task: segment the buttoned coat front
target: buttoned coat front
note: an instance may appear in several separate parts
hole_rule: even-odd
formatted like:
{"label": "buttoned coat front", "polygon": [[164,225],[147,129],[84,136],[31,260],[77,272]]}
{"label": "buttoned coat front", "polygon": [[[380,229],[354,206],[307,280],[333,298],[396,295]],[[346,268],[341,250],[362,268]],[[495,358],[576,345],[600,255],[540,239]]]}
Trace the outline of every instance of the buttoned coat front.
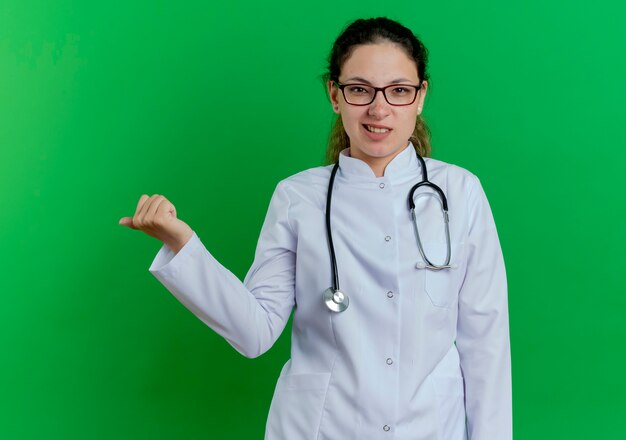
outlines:
{"label": "buttoned coat front", "polygon": [[[176,255],[164,244],[149,269],[187,308],[246,357],[256,357],[267,351],[281,334],[292,311],[291,357],[282,368],[269,409],[265,440],[506,440],[512,438],[510,356],[506,278],[503,258],[491,210],[479,180],[465,169],[426,157],[427,176],[445,192],[449,205],[452,269],[434,271],[423,269],[406,197],[411,187],[421,179],[422,171],[411,143],[387,165],[383,176],[377,178],[366,163],[349,155],[349,148],[341,152],[332,198],[331,223],[341,289],[351,298],[348,309],[340,314],[327,309],[322,294],[331,284],[332,276],[325,227],[326,198],[331,165],[306,170],[279,182],[273,194],[259,238],[254,261],[243,283],[213,257],[196,233]],[[426,255],[435,265],[445,261],[446,241],[440,204],[431,189],[419,189],[414,198],[419,229]]]}

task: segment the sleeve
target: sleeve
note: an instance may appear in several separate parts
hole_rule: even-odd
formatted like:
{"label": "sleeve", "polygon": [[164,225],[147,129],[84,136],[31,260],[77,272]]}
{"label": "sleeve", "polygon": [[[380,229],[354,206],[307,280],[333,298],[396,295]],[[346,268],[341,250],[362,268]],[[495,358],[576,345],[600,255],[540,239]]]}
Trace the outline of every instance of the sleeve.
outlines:
{"label": "sleeve", "polygon": [[243,282],[217,261],[207,250],[195,232],[182,249],[175,255],[167,245],[163,245],[154,259],[149,270],[170,292],[198,318],[224,338],[242,355],[252,358],[260,356],[272,346],[284,329],[294,305],[295,261],[296,238],[290,225],[288,215],[289,201],[282,181],[277,186],[271,199],[257,245],[254,261]]}
{"label": "sleeve", "polygon": [[459,352],[465,385],[465,400],[469,440],[512,440],[512,395],[507,286],[504,261],[491,209],[479,180],[473,175],[473,184],[469,192],[469,217],[467,270],[459,295],[459,304],[456,345]]}

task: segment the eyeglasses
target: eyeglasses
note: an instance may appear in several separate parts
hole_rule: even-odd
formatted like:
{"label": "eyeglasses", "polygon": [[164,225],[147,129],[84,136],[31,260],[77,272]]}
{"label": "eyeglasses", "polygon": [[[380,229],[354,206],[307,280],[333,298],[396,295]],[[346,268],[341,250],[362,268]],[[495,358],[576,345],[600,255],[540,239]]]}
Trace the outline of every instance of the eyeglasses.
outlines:
{"label": "eyeglasses", "polygon": [[404,106],[413,104],[416,98],[417,92],[421,89],[422,84],[417,85],[394,84],[384,87],[375,87],[368,85],[359,83],[347,84],[341,84],[336,81],[332,82],[341,90],[345,100],[348,104],[362,106],[371,104],[375,99],[378,91],[382,92],[385,99],[390,105],[399,106]]}

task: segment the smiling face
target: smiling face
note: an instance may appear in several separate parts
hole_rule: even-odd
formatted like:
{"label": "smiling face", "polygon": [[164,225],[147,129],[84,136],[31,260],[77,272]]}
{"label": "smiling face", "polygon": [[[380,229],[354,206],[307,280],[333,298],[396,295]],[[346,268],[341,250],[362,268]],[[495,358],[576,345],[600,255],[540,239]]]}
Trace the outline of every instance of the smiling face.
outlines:
{"label": "smiling face", "polygon": [[[328,84],[330,98],[335,112],[341,115],[343,126],[350,140],[350,155],[368,163],[377,176],[383,176],[385,166],[407,146],[415,127],[417,115],[421,113],[428,82],[424,81],[413,104],[404,106],[393,106],[388,103],[381,92],[377,93],[374,101],[370,105],[358,106],[348,104],[340,90],[330,80]],[[341,84],[363,83],[377,87],[383,87],[392,84],[419,85],[419,78],[416,64],[399,45],[388,41],[357,46],[343,65],[338,79]]]}

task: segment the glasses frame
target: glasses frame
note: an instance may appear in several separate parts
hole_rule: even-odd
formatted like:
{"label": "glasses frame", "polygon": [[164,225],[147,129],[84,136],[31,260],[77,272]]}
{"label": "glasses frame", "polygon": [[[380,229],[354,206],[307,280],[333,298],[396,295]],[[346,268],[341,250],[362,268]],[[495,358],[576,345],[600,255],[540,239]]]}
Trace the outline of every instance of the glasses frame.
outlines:
{"label": "glasses frame", "polygon": [[[354,83],[342,84],[337,81],[332,80],[333,84],[338,87],[341,91],[344,98],[345,102],[351,105],[358,106],[366,106],[371,104],[375,101],[377,93],[381,91],[384,97],[386,102],[390,105],[395,106],[405,106],[412,105],[415,101],[417,97],[418,92],[422,89],[422,82],[418,85],[410,84],[393,84],[383,87],[375,87],[369,84],[361,83]],[[365,86],[369,88],[374,89],[374,93],[372,99],[369,103],[363,104],[355,104],[348,101],[345,95],[344,88],[347,86]],[[395,104],[391,103],[386,95],[386,90],[393,87],[397,87],[400,86],[410,86],[416,88],[415,93],[413,100],[409,103],[405,104]]]}

